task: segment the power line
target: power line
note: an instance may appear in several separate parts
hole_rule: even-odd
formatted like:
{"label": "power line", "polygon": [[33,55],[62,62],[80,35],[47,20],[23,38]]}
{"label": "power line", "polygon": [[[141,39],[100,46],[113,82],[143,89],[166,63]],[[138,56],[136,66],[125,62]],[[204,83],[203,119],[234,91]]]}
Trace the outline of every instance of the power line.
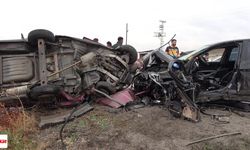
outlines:
{"label": "power line", "polygon": [[160,40],[160,45],[161,47],[164,43],[164,38],[166,35],[166,33],[164,31],[164,24],[167,22],[163,20],[158,21],[160,22],[159,29],[159,31],[158,32],[154,32],[155,35],[154,36],[159,38]]}

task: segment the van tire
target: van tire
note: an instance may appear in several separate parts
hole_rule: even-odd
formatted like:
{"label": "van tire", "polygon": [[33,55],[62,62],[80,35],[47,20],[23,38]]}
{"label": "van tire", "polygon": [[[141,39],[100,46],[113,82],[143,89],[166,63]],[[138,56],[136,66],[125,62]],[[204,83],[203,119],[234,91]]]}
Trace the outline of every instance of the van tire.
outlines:
{"label": "van tire", "polygon": [[137,60],[138,56],[138,54],[135,48],[130,45],[123,45],[117,49],[119,52],[123,53],[127,53],[129,56],[129,60],[128,64],[132,64]]}
{"label": "van tire", "polygon": [[53,42],[55,41],[55,37],[53,33],[51,31],[43,29],[38,29],[31,31],[28,35],[28,42],[32,45],[37,45],[38,39],[43,39],[48,42]]}

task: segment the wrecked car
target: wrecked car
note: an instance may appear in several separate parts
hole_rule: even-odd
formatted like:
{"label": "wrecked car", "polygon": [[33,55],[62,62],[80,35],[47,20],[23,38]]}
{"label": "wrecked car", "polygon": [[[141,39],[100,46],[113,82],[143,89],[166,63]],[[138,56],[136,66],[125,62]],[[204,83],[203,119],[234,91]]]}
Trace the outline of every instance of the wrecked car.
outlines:
{"label": "wrecked car", "polygon": [[237,40],[229,41],[208,45],[200,49],[190,53],[177,59],[174,59],[161,50],[156,50],[147,54],[143,59],[144,67],[134,78],[134,89],[137,96],[140,96],[142,102],[153,103],[160,103],[166,106],[175,116],[184,117],[195,121],[199,121],[199,105],[208,102],[225,105],[246,111],[250,111],[249,102],[249,72],[250,40],[246,39],[244,40]]}
{"label": "wrecked car", "polygon": [[250,40],[237,40],[218,43],[211,45],[206,46],[200,50],[195,51],[187,55],[180,58],[178,58],[186,63],[185,67],[188,74],[192,76],[193,82],[199,83],[199,88],[200,92],[197,96],[197,101],[202,102],[217,100],[238,100],[243,101],[249,99],[247,92],[248,82],[247,73],[248,59],[247,59],[250,47],[249,42]]}
{"label": "wrecked car", "polygon": [[104,90],[106,93],[111,94],[129,85],[132,79],[130,71],[131,70],[130,66],[137,60],[137,52],[134,47],[128,45],[124,45],[116,49],[109,48],[99,43],[86,38],[81,39],[65,36],[54,35],[51,31],[41,29],[30,31],[27,39],[0,41],[0,83],[1,91],[0,100],[1,102],[10,103],[15,100],[19,99],[23,101],[29,100],[29,102],[53,102],[68,105],[83,101],[85,93],[83,91],[92,92],[89,90],[93,87]]}
{"label": "wrecked car", "polygon": [[156,50],[149,53],[142,58],[144,63],[143,69],[136,74],[133,81],[133,88],[135,95],[139,98],[137,99],[146,105],[162,105],[170,111],[174,116],[179,117],[183,116],[188,119],[195,121],[199,121],[200,118],[198,106],[193,101],[192,93],[194,92],[194,84],[187,79],[189,78],[186,74],[184,65],[181,60],[177,60],[168,55],[162,50]]}

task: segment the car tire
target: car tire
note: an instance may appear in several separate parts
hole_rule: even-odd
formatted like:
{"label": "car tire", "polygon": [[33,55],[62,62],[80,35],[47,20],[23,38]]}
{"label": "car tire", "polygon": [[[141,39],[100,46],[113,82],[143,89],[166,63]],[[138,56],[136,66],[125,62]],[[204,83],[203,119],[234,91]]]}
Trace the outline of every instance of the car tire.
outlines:
{"label": "car tire", "polygon": [[116,92],[116,88],[112,85],[109,83],[105,81],[99,81],[96,85],[95,89],[96,87],[96,89],[101,91],[109,95],[111,95],[115,93]]}
{"label": "car tire", "polygon": [[43,98],[45,99],[46,98],[52,98],[56,97],[59,93],[61,89],[59,86],[49,85],[43,85],[41,86],[37,86],[31,89],[28,95],[29,95],[29,97],[33,100],[39,100]]}
{"label": "car tire", "polygon": [[32,44],[33,45],[37,45],[38,38],[39,39],[43,39],[48,42],[53,42],[55,41],[55,37],[53,33],[51,31],[43,29],[38,29],[31,31],[28,35],[28,42]]}
{"label": "car tire", "polygon": [[121,47],[117,49],[119,51],[123,53],[124,52],[128,54],[129,56],[129,60],[128,64],[132,64],[137,60],[138,56],[138,54],[135,48],[129,45],[122,45]]}

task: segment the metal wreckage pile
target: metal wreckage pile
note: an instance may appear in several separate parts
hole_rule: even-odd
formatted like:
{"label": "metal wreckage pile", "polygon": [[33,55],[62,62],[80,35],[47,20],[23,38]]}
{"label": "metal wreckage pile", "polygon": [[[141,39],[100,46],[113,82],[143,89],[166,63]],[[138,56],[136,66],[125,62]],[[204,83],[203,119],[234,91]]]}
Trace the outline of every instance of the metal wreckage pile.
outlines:
{"label": "metal wreckage pile", "polygon": [[[195,96],[197,93],[196,86],[189,78],[184,76],[184,65],[180,60],[175,60],[160,49],[158,49],[149,53],[140,59],[131,64],[129,68],[125,65],[129,71],[126,76],[126,81],[122,82],[123,74],[121,75],[119,80],[115,80],[115,76],[113,81],[117,81],[114,85],[110,84],[110,81],[105,81],[97,82],[101,79],[97,72],[91,72],[83,73],[77,68],[81,75],[81,86],[80,88],[81,98],[77,98],[78,101],[66,93],[61,91],[57,98],[61,95],[69,100],[65,104],[69,103],[68,106],[72,106],[72,101],[77,102],[75,106],[79,106],[74,110],[61,115],[49,116],[41,117],[40,127],[44,127],[46,125],[65,121],[81,115],[93,109],[90,103],[95,102],[115,108],[121,108],[127,110],[138,108],[151,105],[161,105],[169,110],[174,117],[183,117],[189,120],[196,122],[200,120],[199,109],[195,102]],[[105,70],[111,70],[116,66],[107,65],[105,62],[111,56],[101,55],[91,52],[90,52],[81,57],[81,63],[84,64],[84,70],[87,70],[95,68],[105,68]],[[121,58],[116,56],[112,57],[118,60]],[[114,74],[115,70],[111,73]],[[101,60],[106,59],[105,61]]]}
{"label": "metal wreckage pile", "polygon": [[[55,36],[51,31],[39,29],[30,32],[27,39],[4,41],[0,41],[0,68],[2,72],[0,76],[0,86],[1,88],[0,101],[7,104],[12,102],[17,99],[29,104],[41,104],[49,106],[76,107],[71,111],[51,116],[42,116],[39,126],[43,127],[47,125],[62,122],[81,115],[93,109],[92,102],[96,102],[116,108],[132,109],[140,106],[155,105],[161,105],[166,108],[176,117],[182,117],[195,122],[200,120],[201,107],[205,102],[208,103],[214,101],[218,104],[226,105],[231,107],[246,108],[243,110],[250,111],[250,105],[245,101],[235,101],[241,98],[247,98],[246,94],[242,97],[236,95],[245,89],[248,90],[248,79],[244,72],[247,59],[238,59],[237,63],[243,63],[243,72],[239,67],[235,68],[236,60],[227,63],[227,59],[231,59],[230,55],[236,52],[243,53],[247,56],[250,43],[248,40],[230,41],[213,45],[195,53],[191,53],[189,59],[174,59],[161,50],[161,48],[154,50],[137,60],[137,51],[131,45],[123,45],[115,49],[113,49],[87,38],[79,39],[66,36]],[[222,48],[226,49],[221,60],[224,60],[224,64],[215,62],[219,65],[217,69],[211,71],[202,55],[213,49],[217,50]],[[233,100],[231,101],[221,101],[219,100]],[[244,48],[240,51],[242,44]]]}
{"label": "metal wreckage pile", "polygon": [[142,102],[146,105],[150,104],[151,105],[162,105],[166,108],[176,117],[183,117],[196,122],[200,120],[199,109],[195,102],[196,85],[190,81],[192,80],[184,75],[184,65],[181,61],[177,60],[173,60],[171,56],[166,55],[164,51],[158,50],[152,52],[145,57],[144,62],[144,69],[140,71],[135,75],[133,83],[133,91],[137,94],[135,94],[138,98],[136,101]]}
{"label": "metal wreckage pile", "polygon": [[135,96],[134,101],[127,104],[127,106],[142,104],[145,105],[161,105],[166,108],[176,117],[184,117],[188,119],[196,122],[200,120],[199,109],[194,100],[196,92],[195,84],[192,83],[190,79],[187,79],[184,74],[184,64],[178,60],[174,60],[171,56],[167,55],[162,50],[157,50],[149,53],[142,58],[143,62],[143,68],[135,74],[131,88]]}
{"label": "metal wreckage pile", "polygon": [[[200,112],[213,117],[220,117],[220,115],[216,116],[213,114],[207,114],[203,108],[211,106],[222,107],[231,111],[237,110],[250,112],[250,107],[249,103],[240,96],[234,95],[236,87],[247,81],[239,76],[239,70],[233,68],[223,68],[222,65],[214,72],[206,74],[200,73],[198,69],[205,61],[202,55],[193,58],[193,61],[186,62],[179,59],[174,59],[159,48],[148,53],[137,61],[132,68],[137,68],[137,71],[133,75],[132,81],[118,92],[113,94],[110,96],[100,91],[108,93],[106,88],[95,91],[105,97],[97,99],[98,102],[115,108],[123,107],[130,109],[147,106],[148,105],[160,105],[169,110],[170,113],[175,117],[183,118],[195,122],[201,121]],[[231,41],[227,43],[220,43],[207,48],[206,51],[218,46],[222,47],[229,46],[231,50],[227,50],[225,55],[231,52],[233,53],[238,44]],[[221,74],[222,71],[223,73],[221,79],[214,74]],[[209,71],[208,69],[200,70],[203,71]],[[233,66],[236,64],[233,61]]]}

